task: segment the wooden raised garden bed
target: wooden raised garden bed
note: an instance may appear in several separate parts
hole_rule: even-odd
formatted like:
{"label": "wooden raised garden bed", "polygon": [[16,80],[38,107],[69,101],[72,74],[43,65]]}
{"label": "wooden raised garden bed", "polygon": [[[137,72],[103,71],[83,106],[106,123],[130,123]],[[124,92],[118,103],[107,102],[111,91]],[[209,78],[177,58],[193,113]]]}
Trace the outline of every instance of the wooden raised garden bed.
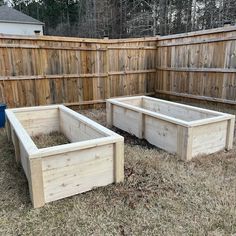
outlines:
{"label": "wooden raised garden bed", "polygon": [[[41,207],[46,203],[67,197],[93,189],[93,188],[123,181],[124,177],[124,141],[122,137],[91,120],[69,109],[62,105],[52,105],[54,106],[32,107],[28,108],[10,109],[6,110],[6,123],[8,138],[12,139],[15,149],[16,162],[21,163],[28,181],[31,198],[34,207]],[[61,132],[71,143],[62,145],[44,148],[39,149],[33,141],[33,136],[49,134],[52,132]]]}
{"label": "wooden raised garden bed", "polygon": [[190,160],[194,157],[203,154],[210,154],[224,149],[231,150],[233,143],[234,128],[235,120],[235,116],[228,114],[213,111],[167,101],[143,96],[139,96],[137,97],[131,97],[112,99],[107,99],[107,123],[111,126],[113,125],[140,138],[144,138],[152,144],[171,153],[175,153],[184,160]]}

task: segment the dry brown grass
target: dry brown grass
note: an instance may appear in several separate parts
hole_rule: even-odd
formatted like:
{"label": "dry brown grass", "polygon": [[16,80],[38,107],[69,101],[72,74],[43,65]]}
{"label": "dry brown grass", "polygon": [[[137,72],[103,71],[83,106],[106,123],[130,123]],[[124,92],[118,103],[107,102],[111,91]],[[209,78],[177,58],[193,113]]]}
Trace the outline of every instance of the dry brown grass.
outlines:
{"label": "dry brown grass", "polygon": [[38,148],[45,148],[59,145],[68,144],[69,142],[69,140],[62,133],[58,132],[52,132],[48,134],[43,134],[35,136],[32,137],[32,139]]}
{"label": "dry brown grass", "polygon": [[[21,169],[17,169],[14,160],[14,151],[12,145],[7,142],[5,131],[3,129],[0,133],[0,217],[0,235],[7,235],[231,235],[236,233],[236,148],[232,151],[227,153],[223,152],[206,157],[199,158],[189,163],[178,161],[176,157],[154,147],[145,142],[125,134],[125,183],[117,185],[112,185],[48,204],[42,208],[34,210],[30,202],[26,179]],[[103,110],[97,111],[84,111],[86,115],[105,124],[105,114]]]}

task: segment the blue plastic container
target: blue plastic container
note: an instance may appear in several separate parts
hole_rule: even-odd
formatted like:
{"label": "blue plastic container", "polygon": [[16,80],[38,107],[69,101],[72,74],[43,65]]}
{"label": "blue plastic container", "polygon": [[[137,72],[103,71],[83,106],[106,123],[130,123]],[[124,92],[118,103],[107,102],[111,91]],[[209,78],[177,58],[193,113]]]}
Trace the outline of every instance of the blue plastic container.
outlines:
{"label": "blue plastic container", "polygon": [[4,104],[0,103],[0,128],[3,128],[5,125],[5,114],[6,104]]}

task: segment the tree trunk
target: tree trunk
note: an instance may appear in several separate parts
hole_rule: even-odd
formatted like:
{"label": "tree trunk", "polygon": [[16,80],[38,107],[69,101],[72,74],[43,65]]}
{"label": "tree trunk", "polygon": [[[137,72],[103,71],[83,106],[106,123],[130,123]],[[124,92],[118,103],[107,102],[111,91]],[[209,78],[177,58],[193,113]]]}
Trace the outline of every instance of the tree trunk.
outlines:
{"label": "tree trunk", "polygon": [[165,24],[166,8],[166,0],[160,0],[160,14],[159,12],[160,18],[160,35],[164,35],[165,33]]}
{"label": "tree trunk", "polygon": [[158,16],[157,7],[157,3],[155,0],[153,7],[153,36],[156,36],[157,34],[157,14]]}
{"label": "tree trunk", "polygon": [[191,31],[194,31],[195,30],[196,18],[197,3],[196,0],[193,0],[192,3],[192,10],[193,8],[191,23]]}

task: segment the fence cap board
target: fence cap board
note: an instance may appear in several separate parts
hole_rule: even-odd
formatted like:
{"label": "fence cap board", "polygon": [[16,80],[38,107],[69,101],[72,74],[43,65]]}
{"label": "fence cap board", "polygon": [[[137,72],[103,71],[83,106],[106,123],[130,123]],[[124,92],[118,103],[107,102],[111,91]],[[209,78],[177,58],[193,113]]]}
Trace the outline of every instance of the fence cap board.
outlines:
{"label": "fence cap board", "polygon": [[58,41],[80,43],[91,43],[110,44],[125,43],[144,42],[151,41],[156,42],[157,38],[158,37],[146,37],[138,38],[118,39],[105,39],[87,38],[69,37],[49,36],[27,36],[14,35],[0,34],[0,40],[3,39],[7,39],[11,40],[12,39],[23,40],[42,41]]}
{"label": "fence cap board", "polygon": [[236,24],[235,26],[223,27],[212,29],[197,31],[186,33],[175,34],[166,36],[159,36],[157,37],[158,41],[170,40],[174,39],[185,38],[199,36],[207,35],[212,34],[225,33],[229,32],[236,31]]}

